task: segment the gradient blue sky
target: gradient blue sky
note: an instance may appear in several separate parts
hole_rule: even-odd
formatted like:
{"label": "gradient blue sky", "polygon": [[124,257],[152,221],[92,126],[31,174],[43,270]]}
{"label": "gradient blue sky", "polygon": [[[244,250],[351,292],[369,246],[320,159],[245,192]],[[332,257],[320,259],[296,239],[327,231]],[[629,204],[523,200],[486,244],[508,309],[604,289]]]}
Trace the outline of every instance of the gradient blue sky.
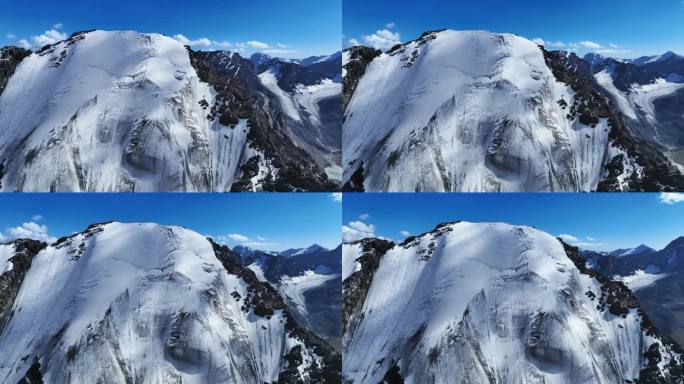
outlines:
{"label": "gradient blue sky", "polygon": [[343,220],[349,226],[351,221],[358,224],[352,226],[361,229],[359,221],[367,227],[373,226],[376,235],[400,241],[405,237],[401,231],[419,234],[432,230],[439,223],[458,220],[478,222],[506,222],[512,224],[532,226],[557,236],[569,234],[578,240],[569,241],[585,249],[606,250],[634,247],[642,243],[658,249],[665,247],[670,241],[684,235],[684,194],[670,195],[679,198],[679,202],[670,201],[669,205],[661,199],[662,195],[653,193],[605,194],[554,193],[446,194],[345,194]]}
{"label": "gradient blue sky", "polygon": [[[303,57],[333,53],[341,48],[340,38],[342,25],[342,0],[257,0],[136,0],[100,1],[73,0],[53,1],[42,0],[20,1],[1,0],[0,5],[0,46],[17,45],[22,38],[36,45],[34,37],[38,37],[53,29],[68,35],[76,31],[92,29],[119,30],[132,30],[161,33],[171,36],[181,34],[194,42],[204,38],[218,42],[229,42],[234,46],[223,49],[236,50],[239,43],[244,44],[244,54],[248,55],[256,51],[262,51],[282,57]],[[268,44],[269,48],[258,49],[248,42],[258,42]],[[215,44],[211,46],[196,45],[196,49],[219,49]]]}
{"label": "gradient blue sky", "polygon": [[[596,50],[608,56],[630,58],[646,55],[660,54],[670,50],[684,55],[684,0],[674,0],[480,0],[475,1],[431,0],[420,2],[404,0],[344,0],[343,17],[343,32],[345,36],[345,46],[349,45],[349,39],[356,39],[363,44],[368,44],[363,36],[375,37],[376,31],[387,29],[394,33],[399,33],[401,42],[414,39],[424,31],[445,28],[460,30],[483,29],[498,32],[514,33],[531,39],[540,38],[546,41],[549,49],[577,49],[579,54]],[[599,44],[601,48],[589,49],[590,43]],[[390,23],[395,23],[391,29],[385,26]],[[552,45],[548,42],[559,42],[563,44]]]}
{"label": "gradient blue sky", "polygon": [[[260,249],[271,250],[305,247],[316,243],[332,249],[340,244],[341,202],[334,199],[334,195],[323,193],[289,194],[262,193],[252,194],[143,194],[37,194],[0,194],[0,231],[7,241],[15,233],[33,232],[40,237],[44,228],[51,237],[59,237],[83,230],[90,224],[103,221],[146,222],[184,226],[203,234],[222,240],[231,246],[244,242]],[[235,241],[231,235],[245,236],[250,240]]]}

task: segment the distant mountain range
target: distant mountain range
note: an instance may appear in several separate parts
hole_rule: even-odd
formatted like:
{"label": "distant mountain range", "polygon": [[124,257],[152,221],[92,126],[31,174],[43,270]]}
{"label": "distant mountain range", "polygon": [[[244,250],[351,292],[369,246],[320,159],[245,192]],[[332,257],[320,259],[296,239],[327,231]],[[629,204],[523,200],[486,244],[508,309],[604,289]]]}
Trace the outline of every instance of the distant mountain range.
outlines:
{"label": "distant mountain range", "polygon": [[340,295],[341,289],[341,245],[331,251],[315,243],[306,248],[290,249],[280,252],[265,252],[241,246],[234,247],[232,251],[241,257],[243,264],[254,271],[260,280],[269,282],[279,291],[293,311],[299,322],[309,327],[318,335],[331,342],[334,347],[339,348],[340,342],[341,316],[342,299]]}
{"label": "distant mountain range", "polygon": [[674,240],[661,250],[657,251],[644,245],[628,250],[619,250],[607,253],[586,250],[581,253],[587,260],[587,266],[607,276],[622,281],[633,290],[658,328],[677,341],[680,345],[684,345],[684,285],[684,236]]}
{"label": "distant mountain range", "polygon": [[247,59],[235,52],[219,51],[195,51],[165,35],[97,30],[76,33],[67,39],[33,52],[14,47],[0,48],[0,183],[1,191],[334,191],[340,189],[341,167],[341,61],[339,53],[296,61],[266,57]]}

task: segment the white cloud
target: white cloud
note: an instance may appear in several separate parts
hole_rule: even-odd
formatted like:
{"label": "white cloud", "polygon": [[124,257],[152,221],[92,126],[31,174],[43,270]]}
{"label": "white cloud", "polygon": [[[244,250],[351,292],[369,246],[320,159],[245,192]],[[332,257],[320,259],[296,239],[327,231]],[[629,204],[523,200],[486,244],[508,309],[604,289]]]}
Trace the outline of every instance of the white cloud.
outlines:
{"label": "white cloud", "polygon": [[263,237],[259,236],[255,237],[258,239],[256,240],[263,241],[267,241],[267,239]]}
{"label": "white cloud", "polygon": [[374,34],[363,36],[363,40],[370,46],[377,49],[386,50],[396,45],[401,43],[400,36],[399,32],[393,32],[387,29],[377,30]]}
{"label": "white cloud", "polygon": [[276,43],[276,44],[279,48],[284,49],[288,48],[288,46],[284,44],[280,43]]}
{"label": "white cloud", "polygon": [[267,43],[259,42],[261,41],[257,41],[252,40],[245,43],[255,49],[269,49],[270,47]]}
{"label": "white cloud", "polygon": [[554,42],[549,42],[545,43],[549,46],[554,47],[560,47],[558,48],[566,47],[567,45],[567,44],[561,41],[556,41]]}
{"label": "white cloud", "polygon": [[285,55],[297,53],[299,51],[292,49],[278,49],[275,48],[271,49],[266,49],[262,50],[263,53],[274,56],[276,55],[283,56]]}
{"label": "white cloud", "polygon": [[400,230],[400,234],[404,237],[408,237],[412,235],[409,231],[402,230],[401,232]]}
{"label": "white cloud", "polygon": [[43,216],[39,214],[35,215],[32,218],[33,221],[37,222],[41,220],[42,220]]}
{"label": "white cloud", "polygon": [[224,48],[231,48],[234,46],[233,43],[225,41],[212,41],[212,44],[219,47]]}
{"label": "white cloud", "polygon": [[367,238],[377,237],[375,233],[376,227],[372,224],[367,224],[361,221],[352,221],[345,225],[342,226],[342,238],[344,242],[350,242]]}
{"label": "white cloud", "polygon": [[8,228],[2,238],[18,239],[27,238],[52,243],[58,240],[54,237],[49,235],[47,226],[39,224],[33,221],[23,223],[21,226]]}
{"label": "white cloud", "polygon": [[[46,31],[42,34],[37,36],[33,36],[32,39],[33,43],[30,45],[37,47],[41,47],[47,45],[54,44],[60,41],[67,39],[67,35],[55,29],[50,30]],[[25,39],[21,39],[23,40],[19,42],[25,41]]]}
{"label": "white cloud", "polygon": [[612,43],[609,43],[609,46],[614,49],[616,49],[620,48],[620,46],[616,44]]}
{"label": "white cloud", "polygon": [[330,194],[331,199],[336,202],[342,202],[343,195],[341,194],[343,193],[335,192]]}
{"label": "white cloud", "polygon": [[173,36],[173,38],[181,43],[181,44],[189,46],[196,46],[207,47],[212,45],[212,41],[205,37],[200,38],[195,40],[191,40],[189,39],[185,36],[181,34],[178,34]]}
{"label": "white cloud", "polygon": [[234,241],[241,242],[245,242],[250,241],[249,237],[236,233],[232,233],[227,235],[226,236],[226,237]]}
{"label": "white cloud", "polygon": [[562,234],[558,235],[558,237],[567,242],[575,242],[579,240],[577,237],[567,234]]}
{"label": "white cloud", "polygon": [[603,47],[599,44],[591,41],[580,41],[578,44],[582,47],[589,49],[600,49]]}
{"label": "white cloud", "polygon": [[604,55],[624,54],[630,52],[629,50],[621,49],[614,49],[604,48],[606,49],[601,49],[595,50],[595,52]]}
{"label": "white cloud", "polygon": [[604,244],[600,242],[596,239],[587,235],[585,238],[581,238],[568,234],[561,234],[557,236],[570,245],[586,249],[595,249],[604,245]]}
{"label": "white cloud", "polygon": [[662,192],[664,193],[660,193],[659,198],[662,203],[670,205],[681,202],[684,202],[684,193],[683,193]]}
{"label": "white cloud", "polygon": [[262,249],[271,247],[277,245],[277,243],[273,242],[267,242],[253,241],[249,241],[247,242],[243,242],[239,245],[245,246],[256,249]]}
{"label": "white cloud", "polygon": [[357,39],[353,38],[352,38],[348,40],[349,45],[352,46],[360,46],[361,44]]}
{"label": "white cloud", "polygon": [[8,39],[15,39],[16,37],[17,36],[11,33],[8,33],[4,36]]}
{"label": "white cloud", "polygon": [[61,22],[59,22],[53,25],[53,29],[59,30],[60,29],[64,26],[63,25]]}
{"label": "white cloud", "polygon": [[365,221],[371,217],[370,214],[366,213],[362,213],[364,214],[359,215],[359,219],[363,221]]}
{"label": "white cloud", "polygon": [[545,46],[546,44],[544,40],[540,38],[535,38],[531,41],[538,45]]}
{"label": "white cloud", "polygon": [[27,40],[26,39],[23,39],[19,40],[19,46],[22,48],[26,49],[30,49],[32,48],[32,44]]}
{"label": "white cloud", "polygon": [[396,23],[392,22],[390,22],[385,25],[385,28],[389,29],[393,29],[396,25]]}

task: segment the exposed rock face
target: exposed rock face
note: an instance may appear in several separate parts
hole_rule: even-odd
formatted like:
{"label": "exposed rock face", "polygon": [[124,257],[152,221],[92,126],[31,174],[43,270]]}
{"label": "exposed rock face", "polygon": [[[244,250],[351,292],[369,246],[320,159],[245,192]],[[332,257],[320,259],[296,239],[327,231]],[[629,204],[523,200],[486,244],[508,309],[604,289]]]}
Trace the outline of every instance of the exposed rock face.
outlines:
{"label": "exposed rock face", "polygon": [[[1,189],[8,191],[330,191],[340,189],[308,153],[294,143],[275,96],[263,87],[251,62],[229,52],[191,52],[174,39],[162,35],[131,32],[88,31],[74,34],[69,39],[46,47],[21,60],[0,95],[0,126],[4,127],[0,140]],[[2,61],[2,74],[7,65]]]}
{"label": "exposed rock face", "polygon": [[36,254],[43,249],[47,245],[39,241],[25,239],[23,240],[16,240],[10,243],[0,244],[0,267],[4,265],[6,268],[0,268],[0,333],[2,333],[4,324],[12,318],[12,308],[24,278]]}
{"label": "exposed rock face", "polygon": [[348,104],[354,92],[359,81],[365,72],[366,68],[371,61],[383,52],[373,48],[361,46],[349,47],[343,51],[343,109],[346,110]]}
{"label": "exposed rock face", "polygon": [[[552,236],[531,228],[498,224],[457,222],[439,225],[432,231],[386,249],[384,243],[373,253],[382,255],[370,277],[370,283],[360,305],[355,305],[347,323],[343,340],[343,379],[351,383],[450,383],[455,381],[473,383],[523,383],[552,381],[556,383],[678,383],[683,372],[681,349],[661,335],[646,316],[634,294],[623,283],[610,280],[587,267],[578,249],[566,245]],[[354,266],[344,284],[365,269],[354,263],[366,252],[352,243],[343,265]]]}
{"label": "exposed rock face", "polygon": [[346,72],[344,95],[346,104],[343,131],[344,191],[642,191],[681,190],[684,186],[684,178],[661,151],[631,134],[601,92],[588,63],[574,55],[563,52],[547,52],[530,41],[514,35],[489,33],[484,31],[435,31],[376,55],[371,54],[369,63],[362,54],[356,62],[349,59],[356,51],[345,51],[346,68],[356,68],[354,73]]}
{"label": "exposed rock face", "polygon": [[278,292],[267,283],[259,281],[251,270],[242,266],[239,259],[226,248],[184,228],[144,224],[103,223],[90,226],[86,231],[62,239],[38,252],[24,278],[12,307],[13,314],[0,331],[0,382],[25,382],[152,382],[203,383],[226,382],[262,384],[275,382],[302,383],[339,382],[341,362],[338,354],[325,342],[297,324]]}
{"label": "exposed rock face", "polygon": [[13,47],[4,47],[0,48],[0,95],[1,95],[8,81],[21,61],[26,57],[30,55],[30,51],[17,47]]}

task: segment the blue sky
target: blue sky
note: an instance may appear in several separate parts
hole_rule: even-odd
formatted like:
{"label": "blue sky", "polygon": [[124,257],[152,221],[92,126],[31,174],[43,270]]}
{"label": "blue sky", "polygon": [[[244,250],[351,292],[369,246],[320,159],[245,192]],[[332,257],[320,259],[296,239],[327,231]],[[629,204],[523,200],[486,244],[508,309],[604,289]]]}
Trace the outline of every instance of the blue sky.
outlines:
{"label": "blue sky", "polygon": [[316,243],[334,249],[340,242],[341,202],[335,200],[336,195],[321,193],[291,194],[192,194],[33,194],[0,194],[0,232],[5,241],[22,234],[41,239],[59,237],[83,230],[90,224],[110,220],[125,222],[153,222],[168,225],[180,225],[220,240],[231,246],[243,244],[266,250],[280,250],[303,247]]}
{"label": "blue sky", "polygon": [[646,55],[660,54],[670,50],[684,55],[684,1],[678,0],[494,0],[461,1],[456,0],[432,0],[421,2],[402,0],[344,0],[343,32],[345,36],[345,47],[352,38],[365,45],[372,43],[386,48],[397,41],[406,41],[416,38],[424,31],[445,28],[460,30],[483,29],[492,31],[513,33],[532,39],[539,38],[544,40],[548,49],[575,49],[582,55],[590,51],[597,51],[608,56],[630,58]]}
{"label": "blue sky", "polygon": [[506,222],[511,224],[532,226],[557,236],[564,235],[567,241],[585,249],[606,250],[634,247],[642,243],[660,250],[679,236],[684,236],[684,194],[631,193],[627,194],[532,193],[526,194],[505,193],[493,194],[345,194],[343,219],[348,237],[373,234],[400,241],[408,234],[419,234],[432,230],[439,223],[458,220],[477,222]]}
{"label": "blue sky", "polygon": [[19,45],[21,40],[37,47],[61,34],[68,35],[76,31],[92,29],[119,30],[135,30],[143,32],[157,32],[172,36],[179,34],[190,40],[196,49],[222,49],[234,51],[243,49],[243,54],[248,55],[256,51],[261,51],[281,57],[303,57],[333,53],[341,48],[340,38],[342,25],[341,14],[342,0],[257,0],[141,0],[95,1],[77,0],[52,1],[42,0],[20,1],[2,0],[0,4],[0,46]]}

